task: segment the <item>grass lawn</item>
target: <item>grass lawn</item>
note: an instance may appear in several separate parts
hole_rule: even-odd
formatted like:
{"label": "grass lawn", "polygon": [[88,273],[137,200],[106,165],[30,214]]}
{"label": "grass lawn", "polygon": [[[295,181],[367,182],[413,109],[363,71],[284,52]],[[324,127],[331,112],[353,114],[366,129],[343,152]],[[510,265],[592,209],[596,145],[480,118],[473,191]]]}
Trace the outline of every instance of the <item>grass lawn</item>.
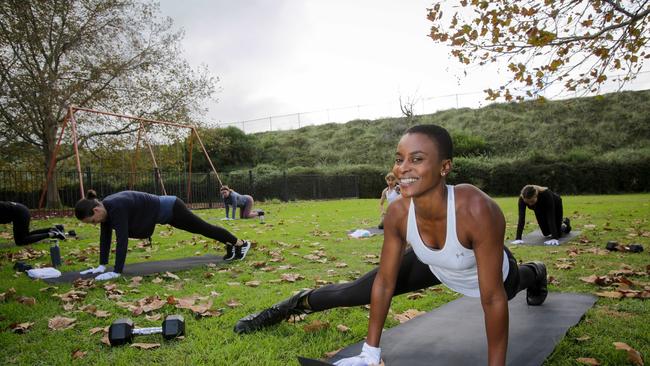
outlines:
{"label": "grass lawn", "polygon": [[[379,255],[382,237],[359,240],[347,239],[346,230],[377,225],[379,200],[339,200],[320,202],[264,203],[259,206],[267,211],[265,225],[253,220],[218,221],[225,213],[220,210],[196,211],[203,219],[225,226],[239,237],[253,240],[256,244],[245,260],[215,268],[206,266],[177,274],[181,279],[148,275],[138,286],[125,277],[112,281],[123,294],[109,297],[103,283],[95,283],[94,288],[77,290],[88,292],[79,302],[67,303],[53,295],[67,293],[75,288],[70,284],[52,288],[43,282],[30,280],[25,274],[14,272],[12,258],[31,247],[0,247],[0,294],[0,339],[0,364],[43,365],[89,364],[96,365],[202,364],[219,365],[294,365],[298,355],[316,358],[362,339],[366,333],[368,310],[363,307],[336,309],[309,315],[303,322],[287,323],[250,335],[238,336],[231,329],[239,318],[267,307],[301,289],[353,279],[375,267],[378,259],[367,255]],[[566,216],[571,217],[574,230],[582,230],[581,238],[559,247],[510,246],[519,261],[544,260],[553,279],[550,291],[591,293],[617,290],[613,285],[603,287],[580,280],[591,275],[605,276],[611,271],[625,269],[637,273],[628,276],[634,290],[650,290],[650,194],[563,197]],[[633,298],[616,299],[601,297],[576,327],[572,328],[546,361],[546,365],[577,365],[577,358],[595,358],[602,365],[630,365],[626,351],[616,349],[612,342],[623,342],[640,352],[646,362],[650,362],[650,300]],[[131,317],[139,327],[160,326],[156,315],[184,314],[187,331],[185,339],[166,343],[158,336],[137,337],[135,342],[162,343],[160,347],[148,350],[131,347],[110,347],[102,343],[103,331],[91,334],[93,328],[108,326],[115,318]],[[225,252],[220,244],[165,226],[158,226],[151,246],[144,246],[137,240],[131,240],[127,263]],[[32,230],[60,222],[80,236],[62,243],[63,271],[80,270],[97,264],[99,227],[82,224],[72,218],[31,221]],[[197,303],[212,301],[212,309],[221,311],[219,316],[195,317],[192,311],[166,304],[159,309],[135,316],[123,304],[156,295],[164,301],[194,296],[201,296]],[[391,310],[394,315],[409,309],[428,311],[458,297],[454,292],[444,289],[440,291],[425,290],[424,297],[411,300],[404,295],[394,299]],[[497,199],[507,218],[507,241],[513,240],[517,218],[517,200],[512,197]],[[607,240],[618,240],[621,244],[640,243],[646,250],[639,254],[603,251]],[[39,257],[25,260],[29,263],[46,265],[49,261],[48,243],[31,245]],[[48,321],[57,316],[77,319],[73,327],[63,330],[49,330]],[[11,242],[11,225],[0,225],[0,243]],[[532,211],[528,211],[526,233],[537,228]],[[22,335],[12,330],[16,323],[32,323]],[[304,327],[317,320],[330,325],[314,330]],[[279,279],[287,273],[301,275],[294,283]],[[385,327],[399,324],[390,313]],[[339,324],[349,327],[347,333],[336,330]],[[251,287],[250,281],[259,281],[258,287]]]}

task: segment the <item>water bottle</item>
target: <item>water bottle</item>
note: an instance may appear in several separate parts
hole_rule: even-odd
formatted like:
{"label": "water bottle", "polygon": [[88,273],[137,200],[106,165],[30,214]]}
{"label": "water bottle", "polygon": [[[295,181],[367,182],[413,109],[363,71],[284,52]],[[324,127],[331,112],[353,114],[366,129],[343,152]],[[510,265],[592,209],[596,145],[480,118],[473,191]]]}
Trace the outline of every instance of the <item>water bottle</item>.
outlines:
{"label": "water bottle", "polygon": [[50,239],[50,253],[52,265],[55,268],[61,265],[61,260],[59,243],[58,239]]}
{"label": "water bottle", "polygon": [[260,222],[260,223],[264,223],[265,218],[264,213],[265,212],[261,211],[259,213],[258,211],[258,215]]}

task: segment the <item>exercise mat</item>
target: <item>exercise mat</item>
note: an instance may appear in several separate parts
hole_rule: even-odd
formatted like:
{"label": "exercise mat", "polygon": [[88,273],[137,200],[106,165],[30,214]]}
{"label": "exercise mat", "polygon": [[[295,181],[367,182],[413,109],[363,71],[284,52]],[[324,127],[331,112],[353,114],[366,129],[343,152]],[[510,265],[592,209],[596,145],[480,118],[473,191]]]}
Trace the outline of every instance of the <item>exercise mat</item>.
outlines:
{"label": "exercise mat", "polygon": [[[487,365],[487,343],[483,313],[479,298],[462,297],[404,323],[383,332],[381,340],[382,358],[387,366],[394,365]],[[595,303],[596,298],[589,295],[569,293],[550,293],[542,306],[528,306],[525,299],[526,295],[522,290],[509,304],[509,340],[507,358],[507,365],[527,366],[541,365],[570,328],[579,322],[583,315]],[[333,363],[339,359],[359,355],[364,341],[347,347],[340,351],[327,362]]]}
{"label": "exercise mat", "polygon": [[[142,276],[160,273],[181,271],[212,263],[216,264],[220,264],[224,261],[221,256],[213,255],[202,256],[165,260],[134,263],[130,263],[126,264],[122,273],[123,276]],[[74,272],[65,272],[60,277],[45,279],[47,283],[61,283],[72,282],[79,278],[86,279],[95,277],[99,274],[91,274],[81,275],[78,270]],[[106,272],[112,271],[113,266],[106,268]]]}
{"label": "exercise mat", "polygon": [[[539,245],[543,246],[545,241],[551,240],[550,236],[547,237],[543,236],[540,230],[536,230],[523,236],[522,239],[525,243],[519,245]],[[573,239],[582,233],[579,231],[572,231],[564,235],[558,239],[559,244],[561,245]],[[510,245],[514,245],[509,243],[508,243]]]}

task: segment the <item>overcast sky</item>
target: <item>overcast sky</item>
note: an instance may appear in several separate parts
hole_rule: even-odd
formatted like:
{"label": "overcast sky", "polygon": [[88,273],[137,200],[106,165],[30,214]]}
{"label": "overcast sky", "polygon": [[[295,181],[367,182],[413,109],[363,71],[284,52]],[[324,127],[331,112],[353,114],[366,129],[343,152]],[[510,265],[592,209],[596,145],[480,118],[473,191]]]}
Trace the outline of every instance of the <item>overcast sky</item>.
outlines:
{"label": "overcast sky", "polygon": [[[483,97],[480,92],[488,87],[498,86],[499,78],[495,68],[461,67],[458,63],[450,58],[448,49],[427,37],[431,24],[426,18],[430,0],[196,0],[160,0],[162,15],[171,17],[186,32],[183,44],[186,59],[194,66],[205,64],[214,76],[220,77],[218,102],[210,104],[206,123],[222,123],[247,120],[277,115],[396,101],[399,96],[423,98],[462,93],[474,93],[475,107]],[[359,108],[359,117],[369,118]],[[458,97],[450,102],[458,104]]]}

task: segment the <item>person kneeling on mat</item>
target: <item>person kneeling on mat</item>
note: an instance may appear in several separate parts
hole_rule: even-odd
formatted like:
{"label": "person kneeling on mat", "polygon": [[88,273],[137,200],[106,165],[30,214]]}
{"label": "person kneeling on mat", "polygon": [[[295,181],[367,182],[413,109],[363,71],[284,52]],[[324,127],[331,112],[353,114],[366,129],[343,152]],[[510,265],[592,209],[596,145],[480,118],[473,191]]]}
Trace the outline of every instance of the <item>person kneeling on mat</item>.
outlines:
{"label": "person kneeling on mat", "polygon": [[[225,229],[208,223],[192,213],[181,199],[174,196],[158,196],[142,192],[130,191],[123,191],[108,196],[100,202],[95,191],[89,190],[85,198],[78,201],[75,207],[75,214],[78,219],[85,223],[101,224],[100,239],[100,257],[99,266],[80,272],[81,274],[100,273],[95,280],[106,280],[119,277],[124,267],[127,252],[128,238],[146,239],[152,235],[156,224],[168,224],[176,228],[208,237],[226,244],[227,252],[224,256],[224,260],[244,259],[251,246],[250,242],[239,239]],[[111,244],[112,230],[116,231],[116,257],[113,272],[105,272],[109,257]]]}
{"label": "person kneeling on mat", "polygon": [[379,364],[381,351],[379,345],[382,330],[393,296],[441,284],[467,296],[480,297],[485,320],[489,365],[501,365],[505,363],[508,340],[508,300],[514,298],[519,291],[526,289],[526,300],[529,305],[540,306],[547,297],[547,275],[545,265],[539,261],[520,265],[504,245],[505,218],[497,204],[485,193],[470,184],[447,185],[445,180],[452,168],[452,139],[444,128],[433,125],[422,125],[409,128],[399,141],[393,170],[399,181],[403,198],[390,204],[384,223],[384,239],[379,268],[350,283],[329,285],[313,290],[306,290],[261,312],[240,319],[233,330],[239,333],[251,332],[279,322],[291,315],[325,310],[330,308],[356,306],[370,303],[370,318],[367,338],[360,355],[338,361],[336,365],[362,365]]}
{"label": "person kneeling on mat", "polygon": [[53,227],[29,231],[31,217],[28,208],[24,205],[20,203],[7,201],[0,201],[0,224],[12,223],[13,227],[13,234],[16,245],[21,246],[31,244],[49,238],[53,238],[62,240],[66,240],[63,225],[58,224]]}
{"label": "person kneeling on mat", "polygon": [[545,236],[551,236],[551,238],[543,243],[546,245],[559,245],[558,239],[564,234],[568,234],[571,230],[570,222],[569,218],[563,218],[563,207],[561,197],[547,188],[535,185],[525,185],[521,191],[518,203],[519,216],[515,240],[510,243],[515,244],[523,244],[522,235],[525,222],[526,207],[533,210],[542,233]]}

